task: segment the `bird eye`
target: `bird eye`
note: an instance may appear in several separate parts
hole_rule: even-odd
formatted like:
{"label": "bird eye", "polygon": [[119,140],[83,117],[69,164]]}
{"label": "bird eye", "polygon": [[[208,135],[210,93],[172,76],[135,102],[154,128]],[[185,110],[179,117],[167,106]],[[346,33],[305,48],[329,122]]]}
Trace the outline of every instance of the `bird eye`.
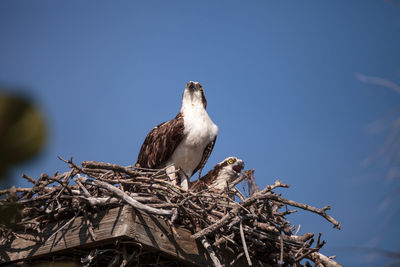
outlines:
{"label": "bird eye", "polygon": [[233,164],[234,161],[231,159],[229,159],[228,162],[229,164]]}
{"label": "bird eye", "polygon": [[201,85],[199,88],[200,91],[203,91],[203,89]]}

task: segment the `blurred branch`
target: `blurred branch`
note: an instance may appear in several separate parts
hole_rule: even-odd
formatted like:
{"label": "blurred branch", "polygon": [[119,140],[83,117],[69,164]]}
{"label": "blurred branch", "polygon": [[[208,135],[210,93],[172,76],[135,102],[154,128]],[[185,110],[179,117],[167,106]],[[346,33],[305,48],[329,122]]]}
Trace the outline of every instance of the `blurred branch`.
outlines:
{"label": "blurred branch", "polygon": [[362,82],[366,83],[373,84],[385,87],[391,89],[396,92],[400,94],[400,86],[397,84],[391,81],[381,78],[377,77],[367,76],[363,74],[357,73],[356,76],[356,78]]}

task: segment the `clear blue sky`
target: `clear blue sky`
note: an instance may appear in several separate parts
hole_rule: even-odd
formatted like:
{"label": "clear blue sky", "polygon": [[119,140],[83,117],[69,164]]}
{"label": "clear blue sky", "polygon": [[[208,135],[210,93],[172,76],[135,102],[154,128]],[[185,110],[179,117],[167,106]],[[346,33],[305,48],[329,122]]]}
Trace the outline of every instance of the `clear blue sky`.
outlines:
{"label": "clear blue sky", "polygon": [[288,217],[294,224],[302,223],[302,232],[321,232],[328,242],[323,250],[325,254],[338,256],[337,260],[349,266],[376,266],[384,261],[353,249],[371,247],[400,251],[400,234],[398,201],[382,208],[383,201],[399,187],[399,182],[386,180],[387,167],[378,161],[365,166],[362,162],[377,151],[390,131],[384,130],[378,134],[371,134],[369,126],[399,103],[400,96],[391,90],[360,82],[356,77],[356,73],[380,77],[400,83],[400,8],[385,0],[353,1],[58,1],[30,1],[2,0],[0,4],[0,86],[24,88],[24,92],[32,96],[45,114],[49,127],[49,140],[40,158],[13,169],[16,186],[28,186],[19,176],[24,173],[37,177],[41,173],[68,170],[56,157],[73,157],[75,161],[96,160],[128,165],[134,163],[141,144],[149,130],[158,123],[172,118],[179,111],[184,84],[189,80],[201,81],[207,97],[209,114],[221,131],[205,172],[227,156],[238,156],[244,160],[247,168],[254,168],[261,188],[278,178],[293,187],[281,191],[288,198],[320,207],[329,204],[332,208],[331,214],[341,222],[343,229],[339,231],[319,216],[304,212]]}

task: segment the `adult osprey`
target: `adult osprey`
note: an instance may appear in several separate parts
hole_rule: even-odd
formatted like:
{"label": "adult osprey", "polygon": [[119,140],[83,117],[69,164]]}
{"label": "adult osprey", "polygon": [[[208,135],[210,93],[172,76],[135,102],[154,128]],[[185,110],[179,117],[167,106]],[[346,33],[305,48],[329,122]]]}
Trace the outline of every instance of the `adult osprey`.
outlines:
{"label": "adult osprey", "polygon": [[218,164],[203,177],[196,181],[191,183],[189,189],[195,192],[201,191],[208,188],[212,188],[214,191],[221,192],[226,188],[227,184],[232,182],[239,177],[241,171],[244,167],[244,162],[236,157],[228,157]]}
{"label": "adult osprey", "polygon": [[183,173],[178,173],[180,180],[180,186],[187,190],[190,178],[198,170],[203,168],[213,149],[218,132],[218,128],[213,122],[206,111],[206,107],[207,103],[202,86],[197,82],[190,81],[186,85],[183,95],[181,109],[174,119],[160,124],[151,130],[147,136],[140,150],[136,165],[145,168],[162,168],[174,164],[176,169],[181,169]]}

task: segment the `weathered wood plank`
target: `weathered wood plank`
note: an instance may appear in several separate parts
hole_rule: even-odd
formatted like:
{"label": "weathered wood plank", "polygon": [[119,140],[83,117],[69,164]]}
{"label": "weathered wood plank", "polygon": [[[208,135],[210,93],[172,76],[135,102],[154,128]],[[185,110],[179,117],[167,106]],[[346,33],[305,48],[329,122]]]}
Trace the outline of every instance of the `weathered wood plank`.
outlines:
{"label": "weathered wood plank", "polygon": [[57,223],[50,223],[44,230],[44,236],[47,241],[42,244],[38,244],[33,241],[22,238],[15,238],[10,244],[0,247],[0,262],[9,262],[23,259],[27,260],[32,258],[46,255],[51,253],[58,252],[72,248],[83,246],[95,246],[100,243],[111,242],[118,238],[132,238],[134,235],[132,226],[134,226],[132,219],[132,209],[126,205],[125,207],[115,208],[105,212],[98,212],[92,219],[94,229],[95,240],[88,231],[88,226],[82,216],[78,217],[56,234],[52,236],[56,231],[64,226],[70,220],[64,220]]}
{"label": "weathered wood plank", "polygon": [[137,212],[134,214],[135,218],[135,239],[144,245],[161,251],[167,254],[186,262],[203,266],[206,266],[208,262],[208,256],[200,244],[190,238],[191,233],[186,229],[176,228],[177,236],[175,236],[167,223],[153,216]]}
{"label": "weathered wood plank", "polygon": [[[192,233],[188,230],[183,228],[177,228],[176,231],[178,235],[175,235],[166,222],[153,216],[152,216],[138,212],[134,214],[135,218],[135,240],[138,240],[142,244],[150,248],[156,249],[163,252],[188,264],[199,266],[213,266],[213,264],[207,253],[201,244],[190,237]],[[247,262],[244,256],[238,260],[232,265],[229,264],[237,255],[228,250],[224,250],[222,253],[218,254],[221,263],[227,266],[239,267],[240,266],[247,266]],[[254,259],[253,266],[260,266],[267,267],[268,265]]]}
{"label": "weathered wood plank", "polygon": [[[0,263],[17,261],[18,260],[28,260],[37,257],[45,257],[53,253],[66,253],[73,248],[83,248],[100,246],[108,244],[118,239],[130,239],[141,244],[147,249],[163,253],[168,257],[179,260],[189,265],[198,266],[211,266],[212,264],[208,255],[200,243],[190,238],[191,234],[187,229],[181,228],[176,228],[176,234],[174,234],[169,225],[163,220],[155,216],[136,211],[131,206],[126,206],[112,209],[106,212],[99,212],[92,220],[94,228],[95,240],[91,237],[88,227],[82,217],[78,217],[72,222],[44,244],[36,244],[35,242],[19,238],[14,239],[12,243],[5,246],[0,246]],[[44,231],[46,239],[48,238],[56,231],[65,225],[68,219],[61,222],[48,225]],[[230,261],[236,256],[232,252],[226,251],[221,257],[221,263],[225,263],[227,267]],[[245,258],[243,258],[235,262],[234,266],[246,266]],[[254,266],[268,266],[255,262]]]}

